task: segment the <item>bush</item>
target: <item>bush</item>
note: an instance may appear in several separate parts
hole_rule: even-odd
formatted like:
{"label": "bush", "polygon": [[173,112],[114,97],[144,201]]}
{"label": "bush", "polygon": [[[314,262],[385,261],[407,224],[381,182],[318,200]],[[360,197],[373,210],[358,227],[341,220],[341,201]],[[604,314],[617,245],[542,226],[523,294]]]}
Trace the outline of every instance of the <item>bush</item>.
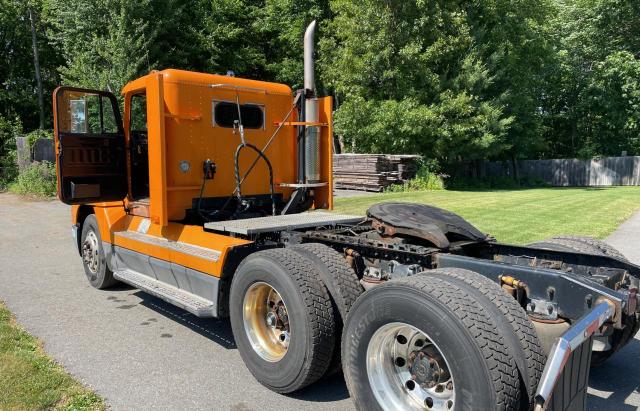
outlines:
{"label": "bush", "polygon": [[15,194],[24,195],[31,195],[39,197],[50,197],[55,195],[56,191],[56,174],[54,165],[48,162],[36,163],[30,165],[21,172],[13,183],[9,185],[9,190]]}
{"label": "bush", "polygon": [[14,180],[17,175],[16,156],[16,150],[15,137],[19,135],[22,131],[22,127],[18,118],[13,119],[0,115],[0,191],[6,190],[10,182]]}
{"label": "bush", "polygon": [[387,192],[405,192],[426,191],[443,190],[445,187],[444,179],[448,176],[441,174],[437,174],[432,171],[430,166],[423,164],[418,170],[415,178],[404,183],[391,186],[386,189]]}
{"label": "bush", "polygon": [[0,192],[7,190],[10,183],[16,178],[18,174],[18,170],[15,162],[16,160],[15,151],[10,151],[4,156],[0,158]]}
{"label": "bush", "polygon": [[32,148],[34,147],[36,141],[40,139],[53,139],[53,130],[44,130],[36,129],[24,135],[26,137],[28,146]]}

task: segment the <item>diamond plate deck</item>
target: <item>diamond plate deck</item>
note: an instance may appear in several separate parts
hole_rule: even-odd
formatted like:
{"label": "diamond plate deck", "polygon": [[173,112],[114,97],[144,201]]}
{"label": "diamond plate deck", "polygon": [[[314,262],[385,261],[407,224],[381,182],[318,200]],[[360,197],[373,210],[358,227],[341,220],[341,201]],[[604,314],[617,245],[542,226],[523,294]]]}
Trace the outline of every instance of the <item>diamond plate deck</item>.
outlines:
{"label": "diamond plate deck", "polygon": [[341,224],[351,224],[363,221],[366,217],[358,216],[337,214],[325,212],[311,212],[305,213],[273,216],[206,223],[204,228],[214,231],[249,235],[261,233],[322,226],[333,226]]}

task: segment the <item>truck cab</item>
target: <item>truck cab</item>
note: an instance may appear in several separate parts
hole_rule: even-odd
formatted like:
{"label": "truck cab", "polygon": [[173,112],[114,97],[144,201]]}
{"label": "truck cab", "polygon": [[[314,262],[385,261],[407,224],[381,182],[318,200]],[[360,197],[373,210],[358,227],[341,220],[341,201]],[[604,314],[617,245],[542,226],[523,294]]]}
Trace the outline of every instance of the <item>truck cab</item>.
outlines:
{"label": "truck cab", "polygon": [[[259,217],[332,207],[331,172],[331,102],[329,98],[313,99],[318,111],[318,120],[311,126],[319,128],[318,174],[312,182],[298,172],[299,152],[305,152],[298,137],[306,125],[299,121],[300,108],[292,90],[285,85],[211,74],[189,72],[172,69],[151,73],[129,83],[123,88],[121,100],[109,92],[61,87],[54,92],[55,129],[58,171],[58,196],[64,202],[72,205],[72,221],[81,254],[86,246],[81,242],[84,219],[91,214],[95,215],[108,270],[115,272],[134,267],[136,272],[163,273],[155,277],[181,289],[188,283],[186,290],[211,300],[224,271],[234,271],[233,262],[229,262],[228,254],[234,247],[249,245],[250,240],[221,235],[203,228],[206,222]],[[210,307],[210,315],[218,316],[219,304],[215,301]],[[124,101],[124,112],[120,112],[119,101]]]}

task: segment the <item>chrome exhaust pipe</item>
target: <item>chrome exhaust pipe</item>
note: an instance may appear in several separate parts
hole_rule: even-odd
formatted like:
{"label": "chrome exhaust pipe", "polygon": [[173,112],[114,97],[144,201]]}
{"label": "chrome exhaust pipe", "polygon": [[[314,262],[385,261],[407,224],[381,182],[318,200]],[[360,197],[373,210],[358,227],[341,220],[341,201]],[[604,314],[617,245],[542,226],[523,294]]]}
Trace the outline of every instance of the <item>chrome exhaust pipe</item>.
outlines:
{"label": "chrome exhaust pipe", "polygon": [[[317,24],[315,20],[310,23],[305,32],[304,41],[304,70],[305,116],[304,121],[314,123],[319,121],[318,103],[316,98],[315,85],[315,63],[314,59],[315,41],[315,35]],[[320,182],[320,131],[318,126],[305,126],[304,157],[305,183],[315,183]]]}
{"label": "chrome exhaust pipe", "polygon": [[315,95],[315,63],[314,58],[315,42],[315,35],[317,24],[315,20],[310,23],[305,32],[304,39],[304,88],[307,95]]}

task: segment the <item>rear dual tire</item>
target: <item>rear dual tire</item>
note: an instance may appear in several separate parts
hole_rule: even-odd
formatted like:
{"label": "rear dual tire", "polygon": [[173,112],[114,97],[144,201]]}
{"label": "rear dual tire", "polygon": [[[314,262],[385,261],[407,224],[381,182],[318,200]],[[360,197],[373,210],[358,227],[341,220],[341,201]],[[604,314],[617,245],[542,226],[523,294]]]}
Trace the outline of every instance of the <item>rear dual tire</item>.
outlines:
{"label": "rear dual tire", "polygon": [[[288,249],[273,249],[254,253],[246,258],[239,266],[232,281],[230,296],[230,315],[232,330],[238,350],[246,366],[258,381],[272,391],[284,393],[294,392],[320,379],[328,369],[333,353],[336,338],[333,306],[327,290],[314,267],[298,253]],[[279,335],[285,335],[286,347],[279,341]]]}
{"label": "rear dual tire", "polygon": [[[329,292],[334,310],[335,334],[339,337],[343,329],[343,325],[352,306],[364,290],[358,278],[353,269],[349,267],[343,255],[328,246],[317,243],[306,243],[291,247],[291,249],[307,259],[317,271],[323,283]],[[340,338],[336,338],[333,354],[325,376],[330,377],[341,371]]]}
{"label": "rear dual tire", "polygon": [[458,284],[474,295],[476,299],[483,301],[483,305],[488,311],[491,317],[500,320],[496,321],[500,334],[505,338],[506,346],[515,362],[519,372],[521,384],[520,410],[528,410],[533,402],[535,393],[545,365],[546,356],[537,335],[536,329],[528,317],[525,311],[515,299],[504,291],[498,284],[475,272],[458,268],[443,268],[438,270],[428,271],[423,274],[446,278],[450,281]]}
{"label": "rear dual tire", "polygon": [[[349,390],[359,410],[430,409],[454,409],[513,410],[519,407],[520,386],[517,365],[509,350],[504,350],[508,341],[502,335],[498,322],[505,319],[493,317],[487,300],[479,299],[471,290],[469,285],[444,276],[421,275],[387,282],[363,294],[352,308],[344,328],[342,339],[343,370]],[[430,343],[408,347],[404,355],[397,356],[412,339],[401,330],[423,335]],[[451,379],[453,393],[448,392],[447,381],[441,381],[444,366]],[[379,336],[396,332],[396,340]],[[431,349],[421,347],[437,347],[437,353]],[[416,358],[427,359],[417,364]],[[381,339],[387,341],[386,345],[378,343]],[[437,375],[429,370],[438,370]]]}

